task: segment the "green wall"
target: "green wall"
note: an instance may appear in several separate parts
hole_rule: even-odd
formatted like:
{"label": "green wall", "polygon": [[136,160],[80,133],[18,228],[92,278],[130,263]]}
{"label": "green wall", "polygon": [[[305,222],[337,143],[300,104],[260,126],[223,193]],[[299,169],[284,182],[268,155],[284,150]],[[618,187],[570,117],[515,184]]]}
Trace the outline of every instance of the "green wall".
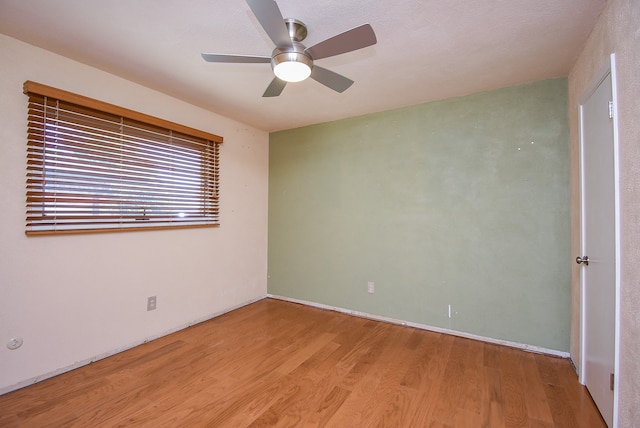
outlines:
{"label": "green wall", "polygon": [[[270,134],[268,293],[494,338],[563,351],[569,350],[570,302],[569,159],[566,79],[556,79]],[[375,294],[367,293],[367,281],[375,282]]]}

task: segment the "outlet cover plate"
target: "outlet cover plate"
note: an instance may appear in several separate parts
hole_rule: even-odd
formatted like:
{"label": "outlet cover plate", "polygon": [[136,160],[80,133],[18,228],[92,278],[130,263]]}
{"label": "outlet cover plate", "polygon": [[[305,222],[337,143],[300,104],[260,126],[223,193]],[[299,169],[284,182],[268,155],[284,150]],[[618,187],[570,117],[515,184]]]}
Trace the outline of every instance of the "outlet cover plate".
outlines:
{"label": "outlet cover plate", "polygon": [[155,296],[149,296],[147,302],[147,311],[151,311],[156,309],[157,299],[157,297]]}

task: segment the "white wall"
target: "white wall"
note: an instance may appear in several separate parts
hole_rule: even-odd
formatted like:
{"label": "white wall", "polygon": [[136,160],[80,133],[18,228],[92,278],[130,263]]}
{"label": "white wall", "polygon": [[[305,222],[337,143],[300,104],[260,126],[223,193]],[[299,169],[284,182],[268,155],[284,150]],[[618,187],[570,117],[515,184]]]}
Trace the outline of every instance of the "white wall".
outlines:
{"label": "white wall", "polygon": [[[268,161],[268,134],[85,65],[0,35],[0,248],[0,394],[41,376],[163,333],[254,300],[266,294]],[[31,80],[101,100],[223,136],[225,141],[221,149],[221,226],[217,228],[56,236],[25,237],[24,226],[27,97],[21,92],[24,80]],[[24,338],[24,345],[17,350],[9,351],[5,345],[15,335]],[[146,312],[146,298],[157,294],[158,310]]]}
{"label": "white wall", "polygon": [[[578,148],[579,141],[578,118],[578,101],[602,66],[608,61],[611,53],[616,53],[617,87],[618,101],[617,110],[619,127],[621,240],[620,339],[620,371],[615,375],[619,383],[619,427],[640,427],[640,217],[640,135],[640,2],[636,0],[609,0],[569,76],[570,116],[570,133],[572,169],[572,253],[575,258],[579,253],[580,226],[579,213],[579,171]],[[572,329],[571,352],[574,362],[580,363],[580,304],[579,269],[573,263],[572,298]]]}

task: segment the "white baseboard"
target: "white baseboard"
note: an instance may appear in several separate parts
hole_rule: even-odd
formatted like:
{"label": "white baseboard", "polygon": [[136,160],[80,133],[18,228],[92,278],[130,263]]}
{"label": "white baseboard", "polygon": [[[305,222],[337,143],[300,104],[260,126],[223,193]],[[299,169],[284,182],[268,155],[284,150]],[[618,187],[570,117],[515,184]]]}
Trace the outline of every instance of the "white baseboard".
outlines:
{"label": "white baseboard", "polygon": [[223,310],[194,320],[171,329],[148,337],[144,339],[128,344],[118,348],[75,363],[38,376],[27,379],[16,384],[0,388],[0,395],[8,393],[25,387],[72,370],[92,363],[119,353],[151,341],[168,335],[214,318],[237,309],[252,304],[269,296],[267,295],[261,296]]}
{"label": "white baseboard", "polygon": [[410,327],[476,340],[494,344],[502,345],[531,352],[550,355],[570,359],[570,353],[526,344],[525,344],[481,336],[454,330],[432,326],[380,316],[338,307],[276,295],[268,294],[267,297],[322,309],[335,311],[349,315]]}

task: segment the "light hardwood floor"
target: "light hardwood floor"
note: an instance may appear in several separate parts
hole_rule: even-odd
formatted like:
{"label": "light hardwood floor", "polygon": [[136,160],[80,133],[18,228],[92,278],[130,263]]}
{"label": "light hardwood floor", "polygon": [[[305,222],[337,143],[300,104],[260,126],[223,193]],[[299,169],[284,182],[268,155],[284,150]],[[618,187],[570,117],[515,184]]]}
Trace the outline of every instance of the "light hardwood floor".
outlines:
{"label": "light hardwood floor", "polygon": [[0,427],[78,426],[83,427],[140,426],[159,427],[258,427],[262,426],[301,427],[321,426],[346,427],[605,427],[585,387],[579,384],[569,361],[457,337],[374,321],[271,299],[266,299],[198,325],[26,388],[0,396]]}

